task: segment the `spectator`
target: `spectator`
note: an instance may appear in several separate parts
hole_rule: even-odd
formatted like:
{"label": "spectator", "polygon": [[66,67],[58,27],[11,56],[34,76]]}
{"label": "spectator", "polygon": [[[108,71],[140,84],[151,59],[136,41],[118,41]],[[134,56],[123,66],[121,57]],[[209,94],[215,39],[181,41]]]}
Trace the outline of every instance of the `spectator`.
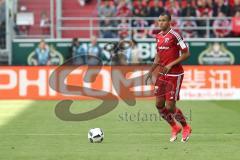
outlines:
{"label": "spectator", "polygon": [[[177,2],[178,1],[170,0],[170,3],[166,6],[168,6],[166,10],[168,12],[174,17],[179,17],[181,12],[180,13],[180,9]],[[181,22],[180,19],[176,18],[174,19],[172,19],[171,21],[171,25],[178,33],[179,31],[179,29],[178,29],[180,25]]]}
{"label": "spectator", "polygon": [[121,0],[119,3],[119,6],[118,4],[117,9],[116,16],[121,17],[127,17],[132,16],[132,13],[131,8],[127,3],[125,0]]}
{"label": "spectator", "polygon": [[234,6],[233,6],[231,11],[232,11],[231,15],[234,16],[236,15],[236,12],[240,11],[240,0],[234,0]]}
{"label": "spectator", "polygon": [[172,0],[170,0],[170,2],[167,7],[166,10],[168,12],[174,17],[179,17],[180,15],[180,10],[179,6],[178,6],[176,1]]}
{"label": "spectator", "polygon": [[41,14],[40,25],[41,31],[42,29],[42,34],[45,35],[50,35],[50,20],[48,16],[47,15],[46,11],[43,11]]}
{"label": "spectator", "polygon": [[[212,9],[206,2],[206,0],[198,0],[197,3],[197,7],[196,11],[197,17],[206,18],[206,21],[205,19],[203,20],[198,20],[197,22],[197,26],[202,27],[206,27],[207,25],[207,19],[212,16]],[[203,30],[198,30],[198,37],[206,37],[208,36],[206,31],[205,29]],[[209,25],[210,27],[210,22]]]}
{"label": "spectator", "polygon": [[139,64],[140,61],[139,56],[140,50],[138,48],[137,42],[134,40],[132,40],[132,44],[131,55],[130,60],[131,64]]}
{"label": "spectator", "polygon": [[5,23],[6,14],[5,1],[4,0],[0,0],[0,26],[4,21]]}
{"label": "spectator", "polygon": [[134,16],[142,17],[146,17],[147,13],[146,8],[146,6],[144,6],[141,0],[137,0],[137,2],[134,6],[133,8],[133,12]]}
{"label": "spectator", "polygon": [[5,49],[6,47],[6,27],[5,22],[2,22],[0,25],[0,49]]}
{"label": "spectator", "polygon": [[76,56],[76,50],[78,49],[79,45],[79,43],[78,38],[74,38],[73,37],[72,42],[70,49],[70,53],[72,54],[72,57]]}
{"label": "spectator", "polygon": [[152,23],[148,32],[148,37],[151,38],[155,38],[156,34],[158,34],[160,31],[158,25],[158,20],[155,20],[153,24]]}
{"label": "spectator", "polygon": [[[131,63],[131,59],[132,57],[131,56],[132,52],[131,54],[132,50],[131,49],[132,45],[132,41],[127,41],[131,43],[128,44],[129,48],[123,49],[125,50],[120,51],[120,54],[122,54],[122,60],[126,60],[125,61],[124,63],[122,61],[122,64],[129,64]],[[123,41],[124,41],[124,39],[120,37],[120,42]]]}
{"label": "spectator", "polygon": [[[213,23],[213,28],[215,29],[213,29],[215,37],[220,38],[228,36],[230,32],[230,29],[227,28],[231,25],[230,24],[229,20],[225,19],[224,20],[225,14],[223,12],[219,12],[218,17],[220,19],[216,19]],[[225,27],[223,28],[218,28],[220,27]]]}
{"label": "spectator", "polygon": [[208,8],[213,8],[213,4],[214,6],[213,1],[215,0],[206,0],[206,6],[210,7]]}
{"label": "spectator", "polygon": [[[112,1],[106,0],[105,0],[101,6],[100,5],[98,12],[99,10],[99,15],[101,19],[100,22],[100,26],[105,26],[105,27],[109,26],[113,26],[114,25],[110,25],[114,22],[106,21],[104,20],[108,19],[105,17],[113,17],[115,14],[116,10],[114,6],[111,2]],[[108,33],[107,31],[106,33]]]}
{"label": "spectator", "polygon": [[153,6],[149,7],[148,8],[148,16],[151,17],[159,17],[159,15],[165,11],[163,7],[161,7],[158,0],[154,0],[154,2]]}
{"label": "spectator", "polygon": [[215,0],[215,2],[213,6],[213,16],[216,17],[218,16],[219,12],[221,12],[225,14],[223,15],[230,16],[230,10],[228,6],[229,5],[224,4],[224,0]]}
{"label": "spectator", "polygon": [[39,44],[39,45],[35,50],[34,59],[36,60],[36,64],[35,65],[43,66],[48,65],[50,65],[50,51],[49,47],[43,39],[42,39]]}
{"label": "spectator", "polygon": [[187,3],[186,7],[184,8],[183,9],[181,13],[181,16],[184,17],[196,17],[196,8],[193,6],[192,1],[188,0]]}
{"label": "spectator", "polygon": [[[153,6],[149,7],[151,6],[147,7],[147,13],[148,15],[146,16],[151,17],[159,17],[159,15],[165,11],[164,8],[159,5],[159,1],[158,0],[154,0],[154,2]],[[154,21],[149,21],[150,24],[154,23]]]}
{"label": "spectator", "polygon": [[104,49],[109,51],[110,55],[111,62],[109,63],[112,65],[125,65],[129,63],[130,63],[131,51],[131,45],[132,45],[130,41],[126,40],[121,37],[120,38],[119,42],[115,42],[111,43],[111,41],[109,44],[111,49],[109,50],[108,48],[110,47],[106,46],[105,45]]}
{"label": "spectator", "polygon": [[113,1],[114,6],[118,6],[120,2],[119,0],[110,0]]}
{"label": "spectator", "polygon": [[90,65],[97,65],[101,64],[101,59],[98,59],[101,57],[101,53],[102,51],[97,42],[97,37],[95,36],[94,35],[91,39],[91,43],[88,49],[88,55],[89,55],[87,59],[87,64]]}
{"label": "spectator", "polygon": [[105,0],[103,4],[103,5],[100,6],[99,11],[99,16],[103,18],[108,17],[113,17],[116,11],[114,6],[112,4],[111,6],[111,1],[107,0]]}
{"label": "spectator", "polygon": [[139,38],[146,38],[147,36],[147,32],[148,32],[146,28],[147,26],[148,28],[148,22],[143,19],[138,19],[133,22],[133,27],[138,27],[138,29],[134,29],[134,38],[135,40]]}
{"label": "spectator", "polygon": [[112,51],[110,52],[111,58],[111,63],[109,64],[114,65],[126,65],[127,63],[127,58],[125,54],[124,55],[124,51],[120,51],[116,52]]}
{"label": "spectator", "polygon": [[71,48],[70,47],[72,55],[74,57],[74,61],[73,64],[77,65],[81,65],[86,64],[86,59],[87,51],[85,47],[79,43],[78,38],[73,38]]}
{"label": "spectator", "polygon": [[210,14],[206,12],[202,14],[202,18],[204,18],[204,20],[198,20],[197,22],[197,26],[201,27],[205,27],[203,28],[205,29],[199,29],[198,32],[198,37],[206,38],[207,37],[212,37],[211,32],[210,35],[207,35],[207,29],[206,31],[205,26],[206,28],[208,24],[211,28],[212,25],[210,23],[212,22],[207,23],[207,19],[210,17],[208,15]]}
{"label": "spectator", "polygon": [[6,47],[6,22],[5,24],[6,20],[5,22],[6,15],[5,2],[4,0],[0,0],[0,49],[2,49]]}
{"label": "spectator", "polygon": [[[197,36],[197,32],[194,28],[198,27],[197,26],[197,25],[195,21],[187,20],[185,22],[184,20],[181,24],[182,36],[185,38],[196,38]],[[188,27],[191,27],[189,30]]]}
{"label": "spectator", "polygon": [[234,37],[240,37],[240,10],[236,12],[234,16],[233,18],[232,16],[232,33]]}
{"label": "spectator", "polygon": [[101,34],[99,35],[103,38],[116,38],[117,36],[116,35],[116,31],[112,30],[111,27],[115,27],[113,22],[112,24],[111,21],[109,19],[105,19],[103,22],[102,26],[106,28],[105,29],[100,31]]}
{"label": "spectator", "polygon": [[[193,19],[191,20],[189,20],[181,22],[182,34],[184,38],[196,37],[197,35],[197,34],[196,30],[191,29],[185,30],[183,29],[186,27],[197,27],[196,21]],[[184,7],[181,13],[181,16],[184,17],[196,17],[196,9],[193,5],[192,1],[188,0],[187,1],[187,3],[185,9]]]}
{"label": "spectator", "polygon": [[85,6],[85,4],[90,2],[90,0],[78,0],[79,5],[81,6]]}
{"label": "spectator", "polygon": [[130,32],[129,28],[130,26],[129,22],[125,19],[121,19],[121,22],[118,26],[118,30],[119,28],[118,32],[118,36],[124,39],[129,38],[130,38]]}
{"label": "spectator", "polygon": [[204,16],[211,17],[212,15],[212,8],[207,4],[205,0],[198,0],[197,2],[197,6],[196,13],[198,17],[206,17]]}

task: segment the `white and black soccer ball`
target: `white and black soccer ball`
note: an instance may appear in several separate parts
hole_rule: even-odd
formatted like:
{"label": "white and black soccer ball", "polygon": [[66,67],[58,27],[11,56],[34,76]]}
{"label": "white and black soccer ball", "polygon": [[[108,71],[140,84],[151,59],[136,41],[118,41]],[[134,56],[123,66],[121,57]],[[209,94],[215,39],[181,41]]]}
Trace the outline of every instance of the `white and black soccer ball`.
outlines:
{"label": "white and black soccer ball", "polygon": [[88,134],[88,138],[91,143],[101,143],[103,141],[104,137],[104,133],[101,128],[93,128],[89,130]]}

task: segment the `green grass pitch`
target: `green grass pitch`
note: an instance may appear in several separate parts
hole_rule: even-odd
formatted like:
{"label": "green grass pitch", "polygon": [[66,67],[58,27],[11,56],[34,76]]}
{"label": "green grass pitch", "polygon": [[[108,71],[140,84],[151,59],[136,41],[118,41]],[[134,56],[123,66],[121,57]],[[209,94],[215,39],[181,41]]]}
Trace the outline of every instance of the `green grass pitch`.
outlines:
{"label": "green grass pitch", "polygon": [[[180,143],[181,135],[175,143],[169,143],[170,129],[166,123],[157,117],[157,112],[154,106],[154,100],[138,100],[136,106],[132,107],[127,106],[124,102],[120,102],[117,108],[111,112],[101,117],[85,122],[68,122],[60,120],[55,116],[54,109],[58,101],[0,101],[0,160],[162,160],[193,160],[240,160],[240,101],[182,101],[177,104],[186,115],[193,128],[193,133],[188,143]],[[87,138],[87,133],[89,129],[94,127],[99,127],[104,130],[105,136],[103,143],[99,144],[90,144]],[[75,101],[71,110],[76,113],[85,111],[95,107],[100,101]]]}

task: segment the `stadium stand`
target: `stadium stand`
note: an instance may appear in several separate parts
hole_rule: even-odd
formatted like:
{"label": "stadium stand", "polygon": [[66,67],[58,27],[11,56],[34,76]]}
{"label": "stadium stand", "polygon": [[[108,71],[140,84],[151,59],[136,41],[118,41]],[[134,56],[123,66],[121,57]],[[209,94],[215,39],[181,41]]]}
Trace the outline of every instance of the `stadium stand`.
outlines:
{"label": "stadium stand", "polygon": [[[18,13],[24,12],[33,13],[34,17],[34,21],[33,25],[27,26],[18,26],[20,34],[27,36],[38,36],[42,35],[42,29],[40,25],[41,23],[41,18],[44,13],[46,17],[50,17],[50,1],[48,0],[35,1],[29,0],[18,0]],[[26,30],[28,31],[25,31]]]}
{"label": "stadium stand", "polygon": [[[77,0],[62,0],[62,17],[65,17],[66,19],[73,17],[80,17],[78,18],[85,17],[92,17],[97,16],[97,1],[95,0],[89,1],[85,6],[81,6]],[[70,20],[63,20],[62,23],[62,27],[88,27],[90,28],[89,20],[88,19],[84,20],[74,20],[68,19]],[[74,30],[74,31],[66,29],[62,32],[62,36],[65,38],[80,37],[85,38],[90,37],[90,33],[83,30]],[[96,22],[92,24],[94,25],[92,26],[98,26],[98,23]]]}
{"label": "stadium stand", "polygon": [[[99,11],[99,16],[102,17],[104,12],[109,15],[103,17],[115,17],[120,15],[122,17],[132,17],[134,18],[139,17],[143,17],[147,22],[142,23],[145,28],[149,30],[147,27],[153,26],[154,22],[153,20],[148,20],[144,17],[158,17],[159,14],[166,11],[172,14],[175,19],[173,19],[172,26],[179,31],[181,30],[183,35],[185,38],[208,37],[228,37],[234,36],[229,27],[231,24],[231,17],[235,15],[237,11],[240,11],[239,0],[232,1],[216,0],[198,0],[194,1],[184,0],[172,1],[142,0],[135,0],[130,3],[130,1],[124,0],[120,1],[102,1]],[[136,25],[137,21],[133,21],[131,24],[131,27],[141,27],[142,25]],[[181,17],[189,18],[194,17],[198,18],[200,20],[195,20],[195,18],[189,19],[182,19]],[[113,12],[115,9],[115,14],[109,14],[110,9]],[[101,26],[105,27],[106,24],[102,23]],[[142,37],[147,39],[147,35]],[[209,31],[203,28],[209,28]],[[133,31],[137,34],[139,32]],[[107,7],[108,4],[111,7]],[[108,23],[106,27],[109,27]],[[111,26],[114,27],[114,25]],[[149,37],[153,36],[148,36]]]}
{"label": "stadium stand", "polygon": [[[188,38],[201,37],[218,37],[215,31],[217,29],[213,25],[214,21],[218,21],[217,17],[220,17],[219,21],[214,24],[220,24],[220,30],[225,30],[226,34],[222,37],[234,37],[238,34],[236,30],[235,24],[237,18],[233,19],[234,25],[231,21],[233,16],[240,10],[240,0],[196,0],[192,1],[188,0],[172,0],[168,1],[164,0],[119,0],[90,0],[86,1],[78,0],[62,0],[60,11],[56,8],[56,3],[60,1],[54,0],[53,22],[51,20],[51,0],[34,1],[28,0],[18,0],[18,12],[31,12],[34,16],[34,24],[23,28],[19,27],[19,34],[26,35],[27,33],[30,37],[39,36],[50,36],[66,38],[80,37],[83,38],[89,38],[93,35],[97,35],[102,38],[117,38],[126,33],[124,30],[129,30],[129,34],[134,31],[136,34],[138,29],[133,27],[140,27],[144,26],[148,30],[156,30],[154,23],[159,14],[165,11],[170,12],[173,16],[172,26],[180,32],[181,30],[184,37]],[[226,18],[224,23],[219,23],[222,17],[219,16],[219,12],[223,13]],[[137,17],[142,17],[142,21],[146,21],[141,25],[137,23]],[[148,32],[147,36],[141,36],[144,38],[152,38],[154,34]],[[50,32],[51,22],[53,25],[54,34]],[[126,23],[121,21],[121,17],[126,17]],[[233,32],[231,31],[232,27],[235,27]],[[28,30],[25,32],[20,30]]]}

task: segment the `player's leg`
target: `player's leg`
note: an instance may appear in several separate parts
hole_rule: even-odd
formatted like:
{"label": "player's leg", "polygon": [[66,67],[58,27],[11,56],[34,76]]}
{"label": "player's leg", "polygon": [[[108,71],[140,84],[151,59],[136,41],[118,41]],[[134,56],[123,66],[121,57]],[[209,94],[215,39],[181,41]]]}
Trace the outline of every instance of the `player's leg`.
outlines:
{"label": "player's leg", "polygon": [[156,99],[156,106],[162,118],[166,120],[171,127],[172,129],[172,134],[170,140],[172,142],[176,140],[177,139],[177,135],[180,131],[181,133],[181,127],[177,125],[174,119],[174,114],[173,116],[175,104],[171,101],[168,101],[166,104],[166,98],[169,100],[171,98],[169,94],[173,92],[170,91],[173,90],[174,85],[169,81],[168,77],[164,76],[159,76],[161,77],[158,77],[155,85],[156,89],[155,91]]}
{"label": "player's leg", "polygon": [[179,95],[182,82],[183,78],[183,75],[176,77],[170,77],[169,80],[173,85],[174,86],[172,92],[166,96],[167,102],[167,106],[169,109],[171,113],[173,113],[175,120],[176,120],[181,124],[183,128],[182,137],[182,142],[186,142],[188,140],[191,133],[191,128],[187,123],[185,117],[182,112],[181,109],[176,107],[176,101],[180,100],[179,99]]}
{"label": "player's leg", "polygon": [[175,127],[176,123],[174,119],[173,120],[173,116],[165,106],[165,97],[163,96],[156,96],[156,108],[157,108],[160,115],[169,125],[173,127],[174,125]]}
{"label": "player's leg", "polygon": [[[174,142],[177,138],[177,136],[181,131],[182,127],[176,124],[172,126],[172,132],[170,140],[170,142]],[[172,100],[166,100],[166,108],[173,118],[174,120],[174,114],[176,103],[176,101]]]}
{"label": "player's leg", "polygon": [[155,88],[156,104],[156,108],[157,108],[160,115],[163,119],[167,121],[170,126],[174,126],[176,124],[174,119],[173,118],[173,117],[170,112],[166,109],[165,104],[166,85],[166,77],[160,75],[157,79],[155,84]]}
{"label": "player's leg", "polygon": [[174,112],[174,116],[175,120],[177,120],[182,126],[183,127],[187,126],[187,123],[185,117],[180,108],[176,107],[175,106]]}
{"label": "player's leg", "polygon": [[184,142],[187,142],[190,136],[192,130],[189,124],[187,124],[185,117],[182,112],[180,108],[175,107],[174,112],[174,118],[182,125],[183,129],[182,136],[182,140],[180,141]]}

